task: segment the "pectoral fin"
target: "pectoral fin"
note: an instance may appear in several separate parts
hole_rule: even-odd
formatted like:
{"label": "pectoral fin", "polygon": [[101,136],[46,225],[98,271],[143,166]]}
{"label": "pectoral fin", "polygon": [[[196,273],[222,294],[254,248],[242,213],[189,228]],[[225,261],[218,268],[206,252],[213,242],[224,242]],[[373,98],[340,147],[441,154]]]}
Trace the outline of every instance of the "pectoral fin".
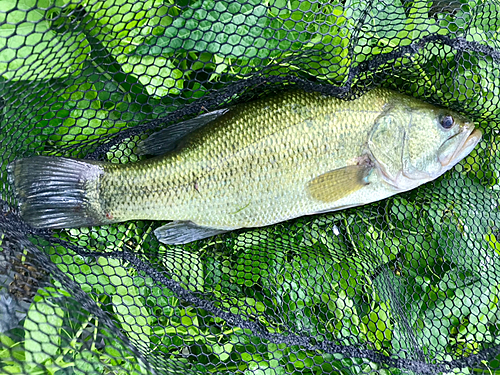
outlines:
{"label": "pectoral fin", "polygon": [[365,180],[372,168],[366,165],[354,165],[352,166],[348,166],[327,172],[311,180],[307,185],[307,189],[312,198],[324,202],[334,202],[354,192],[367,185],[369,183]]}
{"label": "pectoral fin", "polygon": [[227,230],[216,229],[208,227],[199,226],[189,221],[174,221],[156,229],[154,232],[159,241],[166,244],[184,244],[216,235],[227,232]]}

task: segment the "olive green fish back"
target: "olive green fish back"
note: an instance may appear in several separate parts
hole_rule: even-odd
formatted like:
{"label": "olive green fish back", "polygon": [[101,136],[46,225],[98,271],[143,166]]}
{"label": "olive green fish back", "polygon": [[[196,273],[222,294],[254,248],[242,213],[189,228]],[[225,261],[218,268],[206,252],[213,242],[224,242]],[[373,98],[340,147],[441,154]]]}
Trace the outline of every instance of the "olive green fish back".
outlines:
{"label": "olive green fish back", "polygon": [[[495,374],[500,372],[500,236],[499,191],[500,5],[499,1],[431,0],[314,1],[302,0],[105,0],[0,0],[0,175],[2,179],[0,229],[0,373],[5,374],[333,374]],[[299,89],[308,94],[350,100],[366,93],[374,98],[368,111],[378,111],[379,87],[388,88],[469,116],[483,132],[483,139],[470,155],[443,176],[416,189],[367,206],[295,219],[263,228],[238,230],[180,246],[160,244],[153,231],[167,222],[144,219],[86,228],[49,230],[32,228],[21,219],[11,183],[7,177],[7,165],[15,160],[36,155],[70,157],[128,165],[146,159],[136,147],[152,133],[202,114],[239,104],[253,108],[256,98],[293,95]],[[186,145],[196,158],[197,152],[228,153],[236,142],[258,143],[258,137],[245,138],[247,124],[260,121],[257,108],[231,128],[221,122],[212,137],[218,137],[211,151],[205,147],[206,136],[195,137]],[[320,201],[331,198],[324,176],[309,183],[310,193]],[[308,106],[282,113],[283,119],[309,121]],[[348,171],[336,178],[363,182],[365,175]],[[188,175],[185,180],[194,197],[199,187]],[[248,148],[249,157],[258,158],[258,148]],[[277,130],[272,126],[261,128],[262,135]],[[125,190],[127,180],[114,187]],[[252,195],[252,185],[243,192]]]}

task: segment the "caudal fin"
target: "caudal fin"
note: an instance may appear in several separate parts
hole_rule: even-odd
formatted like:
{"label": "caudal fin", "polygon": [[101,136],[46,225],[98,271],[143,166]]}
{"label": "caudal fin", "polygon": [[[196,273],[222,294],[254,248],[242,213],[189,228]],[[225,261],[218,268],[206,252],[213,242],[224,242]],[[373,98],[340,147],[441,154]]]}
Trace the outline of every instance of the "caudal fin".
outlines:
{"label": "caudal fin", "polygon": [[17,160],[8,165],[8,178],[10,183],[14,188],[22,217],[27,223],[36,228],[66,228],[88,226],[103,224],[106,220],[97,198],[99,177],[104,173],[102,163],[96,162],[89,162],[75,159],[38,156]]}

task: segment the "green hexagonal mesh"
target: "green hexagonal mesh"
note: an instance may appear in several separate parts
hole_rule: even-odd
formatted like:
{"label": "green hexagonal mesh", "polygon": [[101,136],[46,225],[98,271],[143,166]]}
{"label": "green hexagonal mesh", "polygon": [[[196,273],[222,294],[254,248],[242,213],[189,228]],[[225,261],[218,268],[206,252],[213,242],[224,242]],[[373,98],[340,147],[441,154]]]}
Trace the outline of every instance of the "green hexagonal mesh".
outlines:
{"label": "green hexagonal mesh", "polygon": [[[0,225],[0,374],[9,374],[375,374],[500,374],[500,194],[500,105],[500,2],[491,0],[101,0],[0,0],[0,154],[2,183]],[[33,228],[22,216],[6,166],[14,160],[36,156],[67,157],[124,164],[143,159],[135,147],[154,132],[206,112],[269,97],[293,88],[350,101],[382,86],[454,110],[473,119],[484,135],[471,154],[442,176],[411,191],[367,205],[329,213],[303,217],[260,228],[239,229],[183,245],[161,244],[153,232],[165,222],[144,220],[70,229]]]}

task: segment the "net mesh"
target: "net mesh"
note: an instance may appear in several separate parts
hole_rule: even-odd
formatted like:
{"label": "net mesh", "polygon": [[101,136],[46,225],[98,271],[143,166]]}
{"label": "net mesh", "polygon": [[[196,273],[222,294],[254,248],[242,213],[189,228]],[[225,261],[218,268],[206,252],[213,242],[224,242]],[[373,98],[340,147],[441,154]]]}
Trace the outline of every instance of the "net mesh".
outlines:
{"label": "net mesh", "polygon": [[[270,374],[445,374],[500,373],[499,320],[500,249],[498,128],[500,83],[499,54],[500,5],[497,1],[346,0],[342,1],[254,0],[217,1],[165,0],[132,1],[0,0],[0,149],[2,192],[0,264],[0,372],[8,374],[161,374],[165,373]],[[369,205],[328,214],[300,218],[264,228],[240,230],[180,246],[160,244],[152,232],[165,222],[135,221],[97,227],[56,230],[33,229],[21,220],[5,168],[15,159],[37,155],[62,156],[128,163],[144,158],[134,152],[136,144],[154,131],[197,114],[296,87],[350,100],[380,85],[459,111],[473,118],[485,135],[473,152],[444,176],[415,190]]]}

